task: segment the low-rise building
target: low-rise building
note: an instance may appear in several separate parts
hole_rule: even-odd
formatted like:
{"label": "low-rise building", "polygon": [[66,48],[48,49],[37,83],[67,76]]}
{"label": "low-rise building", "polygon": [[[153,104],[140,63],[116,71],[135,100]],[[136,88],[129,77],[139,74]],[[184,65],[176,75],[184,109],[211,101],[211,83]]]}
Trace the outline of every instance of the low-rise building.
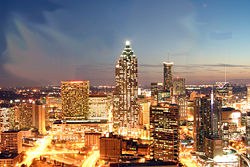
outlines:
{"label": "low-rise building", "polygon": [[53,125],[52,126],[51,131],[54,135],[54,141],[57,142],[75,142],[84,143],[85,139],[85,133],[91,133],[93,132],[98,133],[102,133],[107,131],[108,129],[108,125],[107,120],[68,120],[64,121],[58,120],[60,121],[55,121]]}
{"label": "low-rise building", "polygon": [[100,159],[108,161],[117,162],[119,160],[122,153],[122,138],[118,136],[111,135],[108,137],[101,137],[100,140]]}

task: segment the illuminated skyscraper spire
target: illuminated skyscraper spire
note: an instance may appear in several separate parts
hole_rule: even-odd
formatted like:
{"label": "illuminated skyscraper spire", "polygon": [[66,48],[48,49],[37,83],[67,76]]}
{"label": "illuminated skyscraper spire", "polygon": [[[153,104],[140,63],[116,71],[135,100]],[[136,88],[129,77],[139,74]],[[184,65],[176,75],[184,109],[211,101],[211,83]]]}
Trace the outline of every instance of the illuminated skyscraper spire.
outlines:
{"label": "illuminated skyscraper spire", "polygon": [[135,129],[138,127],[139,123],[139,107],[137,103],[138,91],[138,74],[137,59],[135,56],[133,51],[130,46],[130,42],[126,40],[125,45],[126,45],[119,60],[118,59],[115,72],[116,80],[116,89],[114,107],[114,127],[124,132],[124,130],[128,132],[125,133],[131,133],[132,135],[131,129]]}
{"label": "illuminated skyscraper spire", "polygon": [[130,41],[127,40],[125,43],[127,48],[128,45],[130,48]]}

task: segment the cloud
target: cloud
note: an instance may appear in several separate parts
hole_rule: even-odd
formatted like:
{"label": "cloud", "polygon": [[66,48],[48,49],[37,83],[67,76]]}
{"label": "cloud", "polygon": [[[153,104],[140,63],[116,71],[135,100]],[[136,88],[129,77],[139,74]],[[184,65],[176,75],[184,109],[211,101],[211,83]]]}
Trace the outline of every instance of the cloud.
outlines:
{"label": "cloud", "polygon": [[[250,68],[250,65],[233,64],[187,64],[182,65],[176,64],[178,65],[174,65],[174,69],[175,67],[180,68],[195,68],[200,67],[198,68],[211,67],[232,67],[239,68],[243,67],[246,68]],[[150,67],[154,68],[163,67],[163,65],[161,64],[139,64],[139,66],[144,67]]]}
{"label": "cloud", "polygon": [[163,67],[163,65],[161,64],[156,65],[158,64],[139,64],[139,66],[144,67],[154,67],[152,68],[158,67],[156,68],[160,67]]}
{"label": "cloud", "polygon": [[234,64],[202,64],[199,66],[213,67],[234,67],[238,68],[239,66],[239,68],[242,67],[250,67],[250,65],[246,65]]}
{"label": "cloud", "polygon": [[227,40],[232,39],[232,32],[211,32],[210,35],[210,39],[217,40]]}
{"label": "cloud", "polygon": [[[24,17],[28,19],[30,23],[35,23],[44,24],[46,21],[44,14],[45,11],[50,11],[48,12],[54,11],[59,8],[59,6],[48,0],[35,0],[37,1],[29,0],[25,1],[25,3],[17,0],[12,0],[14,1],[9,1],[1,2],[0,9],[1,12],[0,17],[0,24],[2,25],[0,29],[0,85],[3,86],[17,86],[25,85],[27,86],[41,84],[38,82],[36,82],[32,80],[27,79],[27,77],[23,77],[12,73],[5,68],[7,63],[8,64],[13,61],[9,54],[7,50],[7,47],[9,47],[7,43],[7,38],[8,38],[6,33],[11,34],[15,33],[17,37],[19,34],[17,32],[15,23],[13,19],[14,14],[15,15],[19,15]],[[15,42],[19,42],[19,45],[22,46],[22,45],[19,40]]]}

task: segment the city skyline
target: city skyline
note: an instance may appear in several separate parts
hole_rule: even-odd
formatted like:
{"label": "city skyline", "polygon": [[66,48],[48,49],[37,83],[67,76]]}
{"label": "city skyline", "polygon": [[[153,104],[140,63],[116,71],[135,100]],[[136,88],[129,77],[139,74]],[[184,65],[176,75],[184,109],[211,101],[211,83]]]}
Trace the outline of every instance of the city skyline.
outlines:
{"label": "city skyline", "polygon": [[[194,84],[215,83],[215,81],[224,81],[224,72],[226,67],[228,80],[232,81],[241,79],[249,81],[250,77],[248,72],[250,67],[247,63],[250,59],[247,44],[249,40],[248,36],[249,32],[247,18],[249,2],[245,1],[238,2],[232,1],[214,1],[161,1],[157,2],[145,1],[118,1],[103,2],[87,1],[77,1],[73,3],[65,1],[42,1],[22,3],[18,2],[2,2],[2,14],[0,18],[0,22],[3,26],[0,31],[0,77],[1,75],[0,86],[26,86],[54,84],[59,85],[61,80],[89,80],[91,85],[114,85],[114,66],[120,54],[126,40],[130,40],[139,60],[139,86],[149,86],[151,81],[162,82],[161,76],[162,72],[162,62],[170,60],[174,62],[174,74],[186,79],[187,84]],[[148,12],[149,7],[154,12]]]}
{"label": "city skyline", "polygon": [[236,1],[232,0],[156,0],[112,0],[108,1],[86,0],[23,0],[0,1],[0,148],[0,166],[9,167],[52,167],[56,166],[81,167],[165,166],[202,167],[250,167],[250,63],[248,44],[250,43],[249,0]]}

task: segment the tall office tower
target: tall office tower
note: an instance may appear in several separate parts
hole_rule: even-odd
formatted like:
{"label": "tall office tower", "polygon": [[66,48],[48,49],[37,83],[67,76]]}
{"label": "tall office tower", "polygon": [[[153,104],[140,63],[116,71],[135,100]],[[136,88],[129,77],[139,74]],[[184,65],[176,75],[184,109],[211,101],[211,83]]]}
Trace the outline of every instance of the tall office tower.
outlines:
{"label": "tall office tower", "polygon": [[193,130],[194,146],[194,150],[198,152],[203,152],[204,150],[205,130],[206,129],[205,126],[206,126],[205,121],[206,119],[204,114],[208,112],[207,109],[208,109],[207,105],[209,105],[206,98],[195,98],[194,101],[194,119]]}
{"label": "tall office tower", "polygon": [[159,104],[155,106],[151,106],[150,111],[150,121],[151,131],[150,135],[153,140],[153,144],[151,150],[151,155],[152,155],[154,159],[158,160],[167,161],[178,161],[179,149],[179,113],[178,106],[173,104],[169,104],[163,103],[165,104]]}
{"label": "tall office tower", "polygon": [[214,96],[213,91],[210,96],[210,107],[209,113],[207,119],[209,118],[208,122],[207,122],[209,129],[207,136],[217,138],[221,138],[222,134],[222,128],[221,130],[222,123],[221,119],[222,113],[222,103],[221,99]]}
{"label": "tall office tower", "polygon": [[22,136],[21,131],[6,131],[1,133],[1,153],[21,153],[22,151]]}
{"label": "tall office tower", "polygon": [[163,90],[163,83],[157,82],[153,82],[155,83],[151,83],[151,96],[152,100],[153,100],[157,101],[158,97],[158,95],[159,91]]}
{"label": "tall office tower", "polygon": [[121,134],[133,135],[133,134],[138,127],[139,123],[139,106],[137,102],[138,94],[138,70],[137,59],[135,56],[133,51],[130,46],[130,42],[126,40],[126,46],[124,49],[120,58],[117,62],[115,73],[116,78],[115,83],[116,81],[116,86],[114,104],[114,128],[119,131],[120,131]]}
{"label": "tall office tower", "polygon": [[250,84],[247,84],[247,95],[248,105],[250,105]]}
{"label": "tall office tower", "polygon": [[195,151],[201,152],[205,152],[205,138],[221,139],[222,132],[221,125],[221,101],[213,96],[213,92],[210,97],[208,96],[201,98],[196,98],[195,100],[194,115],[194,147]]}
{"label": "tall office tower", "polygon": [[185,122],[188,121],[188,106],[187,102],[188,104],[188,99],[184,96],[180,96],[176,97],[176,103],[179,107],[179,112],[180,120],[181,122]]}
{"label": "tall office tower", "polygon": [[247,146],[246,144],[247,151],[248,152],[246,152],[249,159],[250,159],[250,111],[247,112],[247,116],[246,120],[247,118],[246,125],[246,140],[247,140],[246,142]]}
{"label": "tall office tower", "polygon": [[62,104],[62,110],[63,118],[69,120],[79,120],[88,119],[89,104],[89,81],[62,81],[61,84]]}
{"label": "tall office tower", "polygon": [[215,91],[216,96],[228,96],[229,94],[229,83],[227,82],[216,82],[216,86]]}
{"label": "tall office tower", "polygon": [[183,78],[174,78],[173,83],[173,95],[176,96],[184,96],[186,95],[185,84],[185,79]]}
{"label": "tall office tower", "polygon": [[173,68],[172,70],[173,66],[173,62],[163,62],[163,67],[164,83],[163,81],[164,85],[164,89],[169,92],[172,92],[173,90],[172,91],[173,87]]}

